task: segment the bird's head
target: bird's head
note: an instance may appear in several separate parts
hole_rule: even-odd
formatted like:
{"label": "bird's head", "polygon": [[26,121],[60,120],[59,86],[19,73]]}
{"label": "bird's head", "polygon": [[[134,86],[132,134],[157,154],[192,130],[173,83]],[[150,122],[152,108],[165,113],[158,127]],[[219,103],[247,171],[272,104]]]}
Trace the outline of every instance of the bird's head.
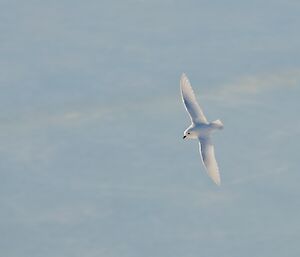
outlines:
{"label": "bird's head", "polygon": [[197,134],[195,130],[192,129],[194,128],[189,127],[191,128],[189,128],[184,131],[183,139],[193,139],[197,138]]}

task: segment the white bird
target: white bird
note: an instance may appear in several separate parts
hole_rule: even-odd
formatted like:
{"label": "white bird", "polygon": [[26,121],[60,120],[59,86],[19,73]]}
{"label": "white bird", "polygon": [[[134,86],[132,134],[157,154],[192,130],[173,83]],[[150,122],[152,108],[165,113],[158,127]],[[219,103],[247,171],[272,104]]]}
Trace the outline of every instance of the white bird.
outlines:
{"label": "white bird", "polygon": [[223,123],[219,120],[208,122],[204,114],[197,101],[189,80],[185,74],[182,74],[180,81],[181,94],[183,102],[187,111],[189,114],[192,123],[184,132],[183,139],[199,139],[199,148],[204,166],[205,166],[208,176],[219,186],[221,182],[220,175],[218,165],[215,158],[214,147],[211,138],[211,134],[213,131],[223,129]]}

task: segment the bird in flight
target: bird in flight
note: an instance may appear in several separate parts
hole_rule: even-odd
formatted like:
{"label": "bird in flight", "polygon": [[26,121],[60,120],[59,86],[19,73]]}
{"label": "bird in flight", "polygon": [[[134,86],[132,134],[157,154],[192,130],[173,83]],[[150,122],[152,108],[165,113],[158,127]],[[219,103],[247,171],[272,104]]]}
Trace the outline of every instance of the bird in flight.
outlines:
{"label": "bird in flight", "polygon": [[208,122],[202,110],[197,101],[194,93],[188,78],[185,74],[182,74],[180,81],[181,94],[183,102],[191,120],[191,124],[184,132],[183,139],[197,139],[199,142],[199,150],[201,155],[202,161],[208,175],[217,185],[221,185],[221,180],[218,165],[215,158],[214,147],[211,137],[212,132],[223,129],[223,124],[220,120],[216,120],[212,122]]}

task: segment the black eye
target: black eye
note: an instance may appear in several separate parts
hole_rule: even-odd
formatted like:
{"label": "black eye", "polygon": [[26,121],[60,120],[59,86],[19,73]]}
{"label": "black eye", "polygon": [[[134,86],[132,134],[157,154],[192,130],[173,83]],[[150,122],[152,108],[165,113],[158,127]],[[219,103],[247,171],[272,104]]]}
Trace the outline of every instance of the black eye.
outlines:
{"label": "black eye", "polygon": [[186,134],[191,134],[189,132]]}

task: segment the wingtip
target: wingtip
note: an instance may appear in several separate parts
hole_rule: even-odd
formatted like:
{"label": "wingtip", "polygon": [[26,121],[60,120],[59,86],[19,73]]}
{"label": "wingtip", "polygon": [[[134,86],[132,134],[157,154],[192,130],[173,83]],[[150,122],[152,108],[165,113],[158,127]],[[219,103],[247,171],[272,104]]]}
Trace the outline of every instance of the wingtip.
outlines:
{"label": "wingtip", "polygon": [[221,180],[220,175],[216,175],[218,176],[210,176],[213,181],[217,186],[221,186]]}
{"label": "wingtip", "polygon": [[183,72],[180,78],[180,82],[181,94],[183,89],[183,88],[187,79],[185,72],[184,74]]}
{"label": "wingtip", "polygon": [[183,72],[181,75],[181,79],[187,78],[187,75]]}
{"label": "wingtip", "polygon": [[186,74],[184,73],[183,72],[180,78],[180,83],[181,87],[186,87],[189,82],[189,80]]}
{"label": "wingtip", "polygon": [[221,182],[220,178],[212,178],[211,176],[211,178],[215,185],[220,186],[221,186]]}

